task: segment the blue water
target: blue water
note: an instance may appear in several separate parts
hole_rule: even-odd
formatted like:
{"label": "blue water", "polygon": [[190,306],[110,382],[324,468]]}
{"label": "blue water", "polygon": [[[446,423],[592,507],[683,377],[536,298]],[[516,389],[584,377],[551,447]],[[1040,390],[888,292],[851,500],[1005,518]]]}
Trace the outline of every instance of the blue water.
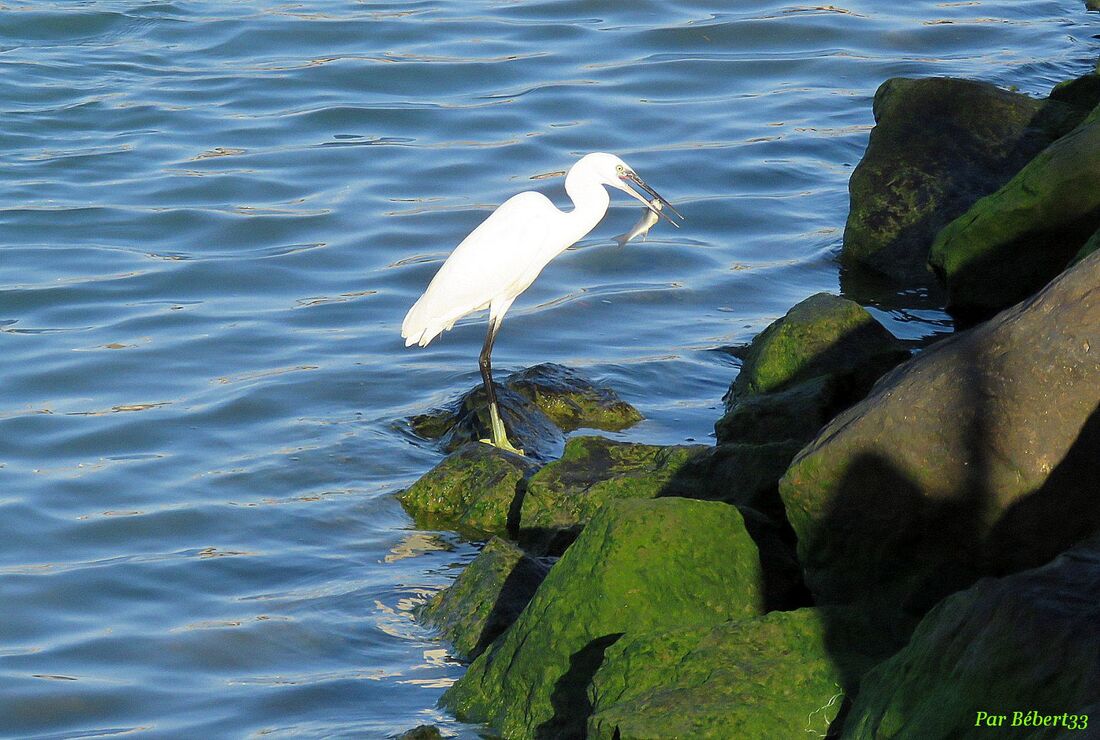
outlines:
{"label": "blue water", "polygon": [[[401,318],[450,249],[497,204],[520,189],[539,188],[564,206],[560,172],[588,150],[617,152],[686,214],[684,229],[656,227],[648,240],[617,249],[609,239],[637,219],[637,204],[621,197],[594,234],[553,263],[511,310],[493,356],[500,373],[546,360],[564,363],[611,384],[649,418],[622,437],[661,443],[708,440],[735,363],[717,347],[743,343],[802,297],[838,287],[837,252],[847,208],[846,182],[867,141],[872,92],[889,75],[974,76],[1037,95],[1095,62],[1097,22],[1074,0],[885,3],[867,0],[826,7],[775,2],[335,2],[7,2],[0,9],[0,651],[0,736],[383,737],[427,721],[470,736],[433,706],[463,669],[411,616],[411,608],[442,586],[476,550],[450,534],[417,531],[391,496],[439,460],[439,452],[412,437],[400,421],[475,385],[484,323],[468,319],[426,350],[405,350],[398,335]],[[944,314],[916,300],[876,312],[899,335],[915,339],[944,329]]]}

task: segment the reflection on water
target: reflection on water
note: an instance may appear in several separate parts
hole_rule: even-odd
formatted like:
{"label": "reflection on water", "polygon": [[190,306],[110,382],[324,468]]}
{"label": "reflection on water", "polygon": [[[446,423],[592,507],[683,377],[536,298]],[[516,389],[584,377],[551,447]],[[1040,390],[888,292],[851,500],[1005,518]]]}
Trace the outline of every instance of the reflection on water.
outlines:
{"label": "reflection on water", "polygon": [[717,2],[348,3],[184,3],[105,0],[71,3],[16,0],[0,12],[0,181],[0,540],[0,735],[386,736],[427,721],[468,737],[473,732],[433,709],[438,696],[463,670],[411,614],[471,558],[475,547],[451,534],[418,532],[391,496],[440,459],[400,422],[475,385],[484,322],[468,319],[426,350],[404,350],[399,322],[449,250],[499,203],[521,189],[537,189],[565,207],[562,174],[585,151],[613,151],[634,165],[688,217],[682,230],[655,227],[646,241],[619,248],[611,240],[637,220],[636,202],[618,198],[602,226],[551,265],[512,310],[494,351],[501,373],[545,361],[564,363],[611,384],[648,419],[621,437],[659,443],[707,439],[737,360],[728,354],[806,295],[844,285],[914,346],[950,328],[937,295],[850,282],[834,261],[847,209],[846,183],[871,128],[870,98],[880,81],[894,75],[965,74],[1037,94],[1095,61],[1095,23],[1074,0],[977,0],[965,3],[857,1],[822,7],[760,0]]}

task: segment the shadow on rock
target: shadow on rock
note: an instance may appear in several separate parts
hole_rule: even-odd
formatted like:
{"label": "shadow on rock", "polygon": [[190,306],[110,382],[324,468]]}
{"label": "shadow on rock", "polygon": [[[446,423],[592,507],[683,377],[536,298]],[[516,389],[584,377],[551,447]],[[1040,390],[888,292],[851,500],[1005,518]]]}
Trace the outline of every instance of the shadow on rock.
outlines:
{"label": "shadow on rock", "polygon": [[552,718],[536,728],[534,737],[538,740],[568,740],[585,738],[587,722],[592,713],[593,707],[588,695],[588,689],[593,677],[602,664],[606,650],[622,637],[624,633],[614,633],[593,640],[571,656],[568,670],[556,683],[550,700],[555,712]]}

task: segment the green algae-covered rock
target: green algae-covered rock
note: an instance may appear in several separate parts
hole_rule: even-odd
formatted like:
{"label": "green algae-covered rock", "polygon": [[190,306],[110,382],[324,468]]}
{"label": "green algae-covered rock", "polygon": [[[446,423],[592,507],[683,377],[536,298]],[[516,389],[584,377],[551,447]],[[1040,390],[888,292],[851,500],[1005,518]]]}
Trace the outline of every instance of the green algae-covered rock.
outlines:
{"label": "green algae-covered rock", "polygon": [[549,570],[548,565],[527,555],[519,547],[494,536],[476,557],[461,573],[452,585],[437,594],[419,610],[418,616],[423,623],[438,628],[442,637],[453,645],[455,655],[464,660],[473,660],[518,617]]}
{"label": "green algae-covered rock", "polygon": [[671,498],[617,501],[599,511],[550,572],[518,620],[471,665],[467,673],[444,696],[441,702],[461,719],[485,723],[505,737],[581,737],[590,708],[586,692],[589,680],[600,664],[604,650],[622,636],[694,626],[714,625],[730,619],[758,615],[763,597],[759,556],[737,509],[726,504]]}
{"label": "green algae-covered rock", "polygon": [[756,337],[746,351],[742,368],[726,395],[727,410],[731,410],[741,400],[757,394],[775,392],[812,378],[829,375],[849,377],[853,384],[863,383],[868,387],[882,372],[909,356],[897,340],[863,308],[852,301],[825,293],[819,293],[800,302]]}
{"label": "green algae-covered rock", "polygon": [[[1096,541],[1057,558],[1047,566],[1000,579],[985,579],[943,601],[922,620],[906,649],[872,670],[865,678],[862,689],[844,725],[843,737],[852,740],[917,737],[928,740],[1001,734],[1007,737],[1058,738],[1094,736],[1068,727],[1069,716],[1089,713],[1100,705],[1100,544]],[[1013,727],[1014,712],[1033,712],[1047,720]],[[981,723],[982,711],[994,717]],[[1098,717],[1094,712],[1087,720],[1094,725]]]}
{"label": "green algae-covered rock", "polygon": [[901,645],[868,642],[860,614],[843,610],[807,608],[723,623],[713,627],[693,627],[660,634],[643,634],[621,639],[608,648],[588,692],[594,710],[587,727],[590,740],[682,738],[706,739],[823,737],[844,703],[844,696],[854,688],[860,674],[896,650]]}
{"label": "green algae-covered rock", "polygon": [[[594,384],[572,369],[554,363],[544,363],[509,375],[496,387],[501,416],[512,442],[526,453],[545,460],[557,455],[563,441],[562,433],[584,427],[618,432],[644,419],[636,409],[618,397],[612,389]],[[426,439],[439,439],[444,450],[453,451],[464,443],[489,438],[488,408],[483,385],[478,385],[447,407],[412,417],[409,422],[414,433]]]}
{"label": "green algae-covered rock", "polygon": [[707,446],[661,446],[620,442],[601,437],[582,437],[571,438],[567,443],[562,458],[545,466],[529,480],[522,504],[519,525],[521,530],[560,530],[583,524],[611,500],[630,498],[654,498],[665,488],[687,461],[707,450]]}
{"label": "green algae-covered rock", "polygon": [[428,528],[443,528],[471,534],[507,534],[509,511],[516,497],[518,484],[539,466],[530,459],[503,451],[488,444],[473,442],[465,445],[447,457],[397,497],[405,509],[419,524]]}
{"label": "green algae-covered rock", "polygon": [[568,432],[581,428],[589,428],[607,431],[621,431],[644,419],[639,411],[618,397],[610,387],[595,385],[573,369],[554,363],[543,363],[512,374],[504,381],[507,387],[532,402],[562,430]]}
{"label": "green algae-covered rock", "polygon": [[914,79],[894,78],[883,83],[875,94],[873,110],[876,123],[865,156],[853,172],[849,184],[851,206],[845,230],[842,256],[843,263],[880,273],[911,286],[930,283],[925,263],[930,243],[937,232],[981,197],[998,189],[1034,155],[1081,120],[1081,109],[1061,101],[1040,101],[981,82],[941,78]]}
{"label": "green algae-covered rock", "polygon": [[798,538],[798,551],[808,586],[819,604],[846,603],[870,597],[887,600],[921,614],[945,595],[971,584],[981,573],[1006,573],[1044,563],[1100,525],[1100,500],[1094,487],[1100,472],[1100,256],[1093,254],[1054,280],[1040,294],[977,327],[942,340],[880,380],[868,398],[837,417],[795,459],[778,486],[787,517]]}
{"label": "green algae-covered rock", "polygon": [[966,318],[981,318],[1026,298],[1063,270],[1091,235],[1100,227],[1100,121],[1083,125],[1045,149],[998,191],[984,198],[940,232],[932,246],[928,261],[947,287],[951,309]]}

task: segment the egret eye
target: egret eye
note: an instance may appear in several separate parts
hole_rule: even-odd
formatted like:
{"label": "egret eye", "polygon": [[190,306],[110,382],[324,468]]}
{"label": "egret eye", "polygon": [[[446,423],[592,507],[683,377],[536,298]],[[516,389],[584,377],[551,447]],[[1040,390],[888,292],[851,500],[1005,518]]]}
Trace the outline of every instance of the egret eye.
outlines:
{"label": "egret eye", "polygon": [[625,171],[625,169],[622,165],[618,165],[617,168],[617,172],[621,174]]}

